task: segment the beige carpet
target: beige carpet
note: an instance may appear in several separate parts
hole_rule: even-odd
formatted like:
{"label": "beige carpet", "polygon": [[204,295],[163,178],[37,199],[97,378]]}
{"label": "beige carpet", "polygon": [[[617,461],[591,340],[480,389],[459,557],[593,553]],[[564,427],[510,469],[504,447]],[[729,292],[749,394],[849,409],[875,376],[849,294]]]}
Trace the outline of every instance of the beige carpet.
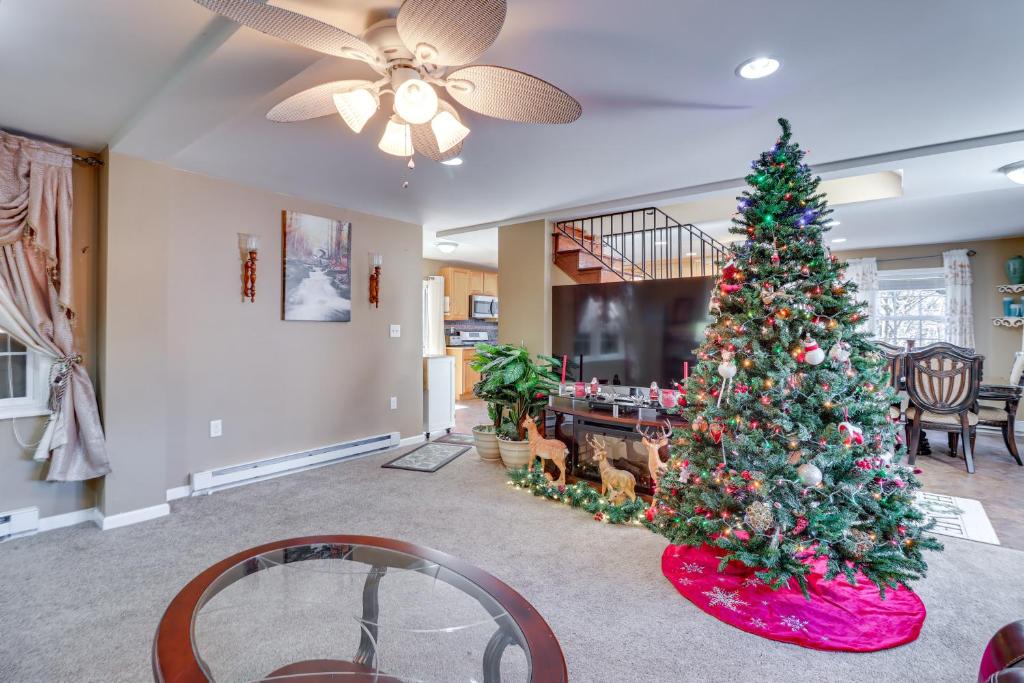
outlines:
{"label": "beige carpet", "polygon": [[869,654],[822,653],[760,639],[715,621],[679,596],[659,572],[664,540],[638,527],[614,527],[593,522],[587,515],[506,487],[501,467],[481,462],[471,450],[434,474],[379,468],[397,451],[176,503],[170,517],[107,532],[85,525],[0,544],[0,682],[151,681],[150,652],[153,633],[166,604],[183,585],[205,567],[238,550],[272,540],[317,533],[357,533],[395,537],[438,548],[484,568],[510,584],[532,602],[551,625],[564,650],[572,680],[590,683],[630,681],[895,681],[972,681],[986,640],[1004,623],[1024,616],[1024,552],[946,538],[947,552],[931,556],[931,575],[918,588],[930,613],[919,640],[899,649]]}

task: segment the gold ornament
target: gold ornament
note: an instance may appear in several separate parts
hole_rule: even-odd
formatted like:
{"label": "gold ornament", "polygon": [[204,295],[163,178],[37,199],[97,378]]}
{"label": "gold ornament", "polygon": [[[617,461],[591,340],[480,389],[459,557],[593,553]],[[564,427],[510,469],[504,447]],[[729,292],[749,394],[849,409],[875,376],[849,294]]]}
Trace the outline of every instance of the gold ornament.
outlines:
{"label": "gold ornament", "polygon": [[854,542],[854,553],[856,558],[861,558],[874,547],[874,543],[869,534],[859,529],[853,529],[850,534]]}
{"label": "gold ornament", "polygon": [[749,505],[746,509],[744,517],[744,521],[750,528],[759,533],[763,532],[774,525],[774,518],[772,508],[767,504],[761,501],[756,501]]}

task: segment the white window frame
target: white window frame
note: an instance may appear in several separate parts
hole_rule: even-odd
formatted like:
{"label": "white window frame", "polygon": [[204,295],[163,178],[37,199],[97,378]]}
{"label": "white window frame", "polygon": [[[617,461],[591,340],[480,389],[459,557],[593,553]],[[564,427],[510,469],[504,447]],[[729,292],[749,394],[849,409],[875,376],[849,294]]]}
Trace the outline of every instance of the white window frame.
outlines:
{"label": "white window frame", "polygon": [[[890,289],[884,286],[885,281],[900,280],[912,281],[917,280],[928,281],[943,280],[944,269],[940,267],[924,268],[889,270],[878,271],[879,288],[878,293],[880,299],[885,291],[914,291],[908,287]],[[894,340],[883,338],[881,334],[885,321],[899,322],[903,321],[920,322],[939,322],[940,329],[944,329],[945,315],[907,315],[891,316],[883,315],[880,310],[876,316],[878,339],[901,346],[906,340]],[[944,335],[937,341],[945,341]],[[931,287],[923,287],[920,289],[934,289]],[[944,285],[938,289],[945,289]]]}
{"label": "white window frame", "polygon": [[[37,416],[47,416],[51,412],[48,407],[49,374],[52,364],[50,359],[26,346],[26,396],[0,399],[0,420]],[[7,333],[3,329],[0,332]]]}

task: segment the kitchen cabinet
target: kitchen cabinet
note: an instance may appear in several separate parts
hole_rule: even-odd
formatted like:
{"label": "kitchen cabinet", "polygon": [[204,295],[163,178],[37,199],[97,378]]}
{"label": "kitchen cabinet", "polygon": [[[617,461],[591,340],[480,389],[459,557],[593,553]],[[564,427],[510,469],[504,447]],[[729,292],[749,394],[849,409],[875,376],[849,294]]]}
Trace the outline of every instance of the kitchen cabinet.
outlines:
{"label": "kitchen cabinet", "polygon": [[464,348],[456,347],[447,347],[446,354],[455,358],[455,395],[460,400],[473,399],[473,387],[480,378],[480,374],[471,368],[470,364],[475,358],[475,349],[471,347]]}
{"label": "kitchen cabinet", "polygon": [[497,273],[458,267],[449,266],[441,269],[440,274],[444,279],[444,293],[447,300],[447,306],[444,319],[449,321],[466,320],[470,319],[470,296],[475,295],[482,295],[497,296]]}
{"label": "kitchen cabinet", "polygon": [[491,272],[484,272],[484,277],[483,292],[485,295],[497,297],[498,295],[498,274]]}

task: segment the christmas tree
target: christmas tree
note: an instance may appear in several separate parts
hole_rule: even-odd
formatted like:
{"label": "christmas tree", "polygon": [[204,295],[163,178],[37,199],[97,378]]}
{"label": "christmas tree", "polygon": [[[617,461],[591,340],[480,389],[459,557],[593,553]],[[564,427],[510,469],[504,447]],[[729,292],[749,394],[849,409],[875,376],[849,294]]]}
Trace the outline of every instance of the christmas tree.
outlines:
{"label": "christmas tree", "polygon": [[911,470],[899,464],[901,449],[886,362],[858,326],[863,308],[851,295],[856,286],[844,280],[843,264],[822,245],[831,213],[799,146],[792,142],[789,122],[780,118],[783,133],[777,144],[754,161],[730,232],[743,237],[723,267],[711,305],[716,318],[697,353],[700,362],[686,384],[688,404],[682,411],[689,428],[677,431],[669,463],[648,516],[649,524],[674,544],[715,546],[723,550],[722,567],[731,559],[757,569],[757,578],[778,588],[795,578],[805,593],[809,558],[827,558],[827,581],[844,574],[852,584],[860,571],[882,591],[924,576],[927,568],[921,551],[941,548],[912,502],[920,485]]}

